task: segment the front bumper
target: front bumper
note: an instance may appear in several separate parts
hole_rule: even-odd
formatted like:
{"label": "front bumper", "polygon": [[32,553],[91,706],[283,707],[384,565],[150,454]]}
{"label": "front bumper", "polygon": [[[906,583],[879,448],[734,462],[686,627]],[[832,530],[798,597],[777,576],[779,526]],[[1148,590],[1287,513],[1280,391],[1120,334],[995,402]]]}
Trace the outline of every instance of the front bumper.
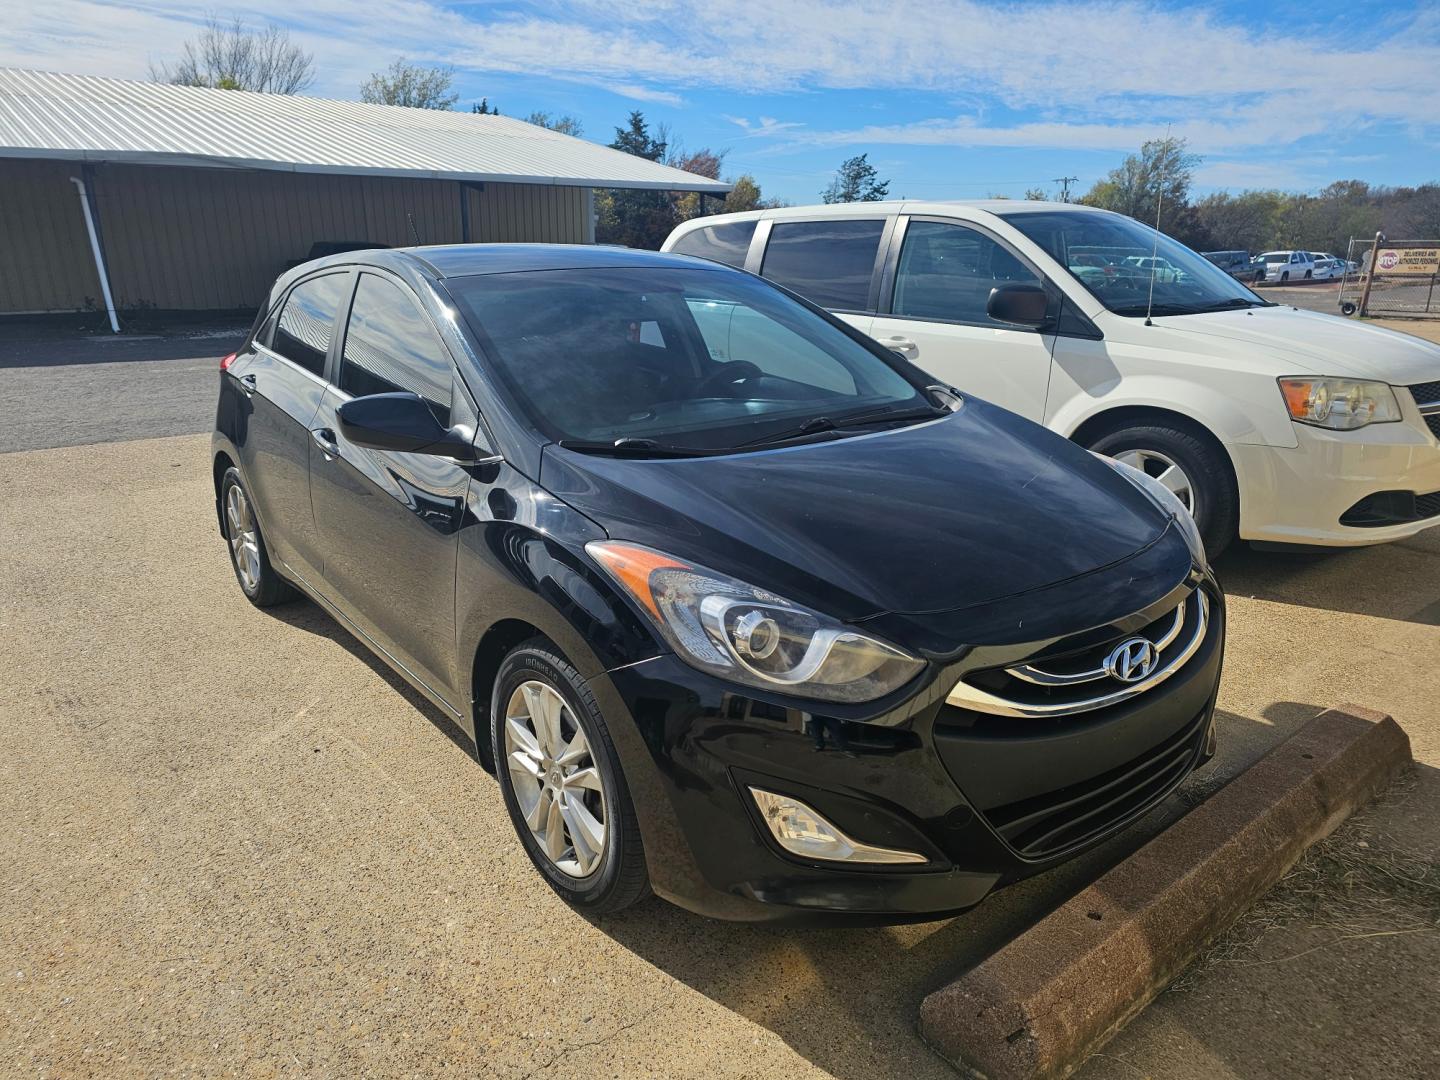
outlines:
{"label": "front bumper", "polygon": [[[944,702],[959,675],[1017,651],[974,648],[868,719],[819,715],[744,692],[666,655],[599,676],[590,683],[613,730],[633,723],[639,741],[616,739],[640,819],[652,883],[658,894],[701,914],[737,920],[774,920],[824,913],[898,921],[936,917],[973,907],[992,890],[1055,865],[1114,834],[1152,807],[1213,753],[1213,712],[1223,650],[1223,597],[1207,577],[1202,585],[1212,600],[1212,632],[1182,673],[1124,706],[1070,717],[1023,720],[971,713]],[[900,867],[810,862],[780,850],[764,827],[748,790],[752,786],[802,799],[852,836],[869,844],[923,853],[927,863]],[[1030,851],[1012,827],[1017,818],[1061,822],[1065,843]]]}
{"label": "front bumper", "polygon": [[1245,540],[1328,546],[1363,546],[1404,538],[1440,524],[1440,515],[1395,524],[1365,527],[1342,524],[1342,519],[1363,500],[1382,492],[1401,491],[1423,496],[1440,492],[1440,439],[1428,429],[1412,402],[1402,400],[1402,422],[1374,424],[1353,432],[1335,432],[1296,423],[1297,446],[1293,449],[1240,443],[1230,446],[1239,479],[1241,515],[1239,534]]}

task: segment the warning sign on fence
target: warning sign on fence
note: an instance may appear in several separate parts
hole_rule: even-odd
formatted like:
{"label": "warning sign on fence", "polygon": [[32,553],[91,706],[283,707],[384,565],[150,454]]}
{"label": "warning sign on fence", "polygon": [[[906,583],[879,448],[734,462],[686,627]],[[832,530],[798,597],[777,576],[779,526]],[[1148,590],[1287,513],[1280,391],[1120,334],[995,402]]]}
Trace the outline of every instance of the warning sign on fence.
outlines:
{"label": "warning sign on fence", "polygon": [[1376,267],[1381,274],[1395,274],[1432,275],[1440,273],[1440,248],[1407,248],[1380,248]]}

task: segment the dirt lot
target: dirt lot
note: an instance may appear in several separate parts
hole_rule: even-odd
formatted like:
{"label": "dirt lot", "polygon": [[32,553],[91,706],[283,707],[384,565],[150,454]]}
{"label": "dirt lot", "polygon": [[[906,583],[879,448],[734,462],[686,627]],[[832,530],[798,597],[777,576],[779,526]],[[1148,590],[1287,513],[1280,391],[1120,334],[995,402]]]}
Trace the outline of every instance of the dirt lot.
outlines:
{"label": "dirt lot", "polygon": [[[594,926],[568,911],[537,879],[510,830],[494,783],[450,737],[444,721],[310,604],[261,613],[242,601],[214,526],[203,434],[0,454],[0,815],[0,1072],[12,1075],[369,1075],[954,1076],[914,1034],[915,1011],[923,995],[1003,941],[1187,807],[1181,796],[1103,850],[999,896],[962,918],[904,928],[838,931],[751,928],[709,923],[655,901]],[[1440,1074],[1433,1025],[1440,938],[1423,895],[1356,895],[1377,860],[1413,875],[1440,858],[1440,531],[1390,547],[1310,557],[1237,552],[1220,567],[1231,598],[1231,634],[1222,699],[1220,760],[1181,794],[1199,798],[1325,706],[1352,699],[1393,713],[1411,733],[1418,774],[1334,842],[1337,870],[1311,870],[1085,1068],[1086,1077],[1429,1076]]]}

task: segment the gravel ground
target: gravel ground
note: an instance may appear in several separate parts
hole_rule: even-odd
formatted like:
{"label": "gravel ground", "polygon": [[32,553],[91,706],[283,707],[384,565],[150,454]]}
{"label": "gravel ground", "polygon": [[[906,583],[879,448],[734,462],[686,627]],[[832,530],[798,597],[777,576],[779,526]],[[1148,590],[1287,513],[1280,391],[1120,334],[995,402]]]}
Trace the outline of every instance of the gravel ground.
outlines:
{"label": "gravel ground", "polygon": [[[999,895],[964,917],[904,928],[796,931],[712,924],[656,901],[594,925],[569,912],[539,881],[510,830],[494,783],[452,738],[445,721],[309,603],[263,613],[242,601],[214,527],[205,435],[0,454],[0,746],[0,957],[0,1073],[19,1076],[314,1075],[905,1077],[953,1076],[914,1034],[915,1011],[922,996],[1025,926],[1184,810],[1179,797],[1102,850]],[[1196,784],[1234,774],[1323,707],[1351,700],[1393,712],[1409,732],[1421,767],[1413,788],[1377,811],[1372,827],[1404,850],[1439,854],[1440,530],[1388,547],[1315,556],[1232,554],[1220,568],[1231,599],[1231,633],[1220,712],[1221,758]],[[1150,1009],[1085,1069],[1089,1077],[1433,1075],[1435,934],[1334,941],[1303,922],[1270,935],[1260,965],[1216,965]]]}

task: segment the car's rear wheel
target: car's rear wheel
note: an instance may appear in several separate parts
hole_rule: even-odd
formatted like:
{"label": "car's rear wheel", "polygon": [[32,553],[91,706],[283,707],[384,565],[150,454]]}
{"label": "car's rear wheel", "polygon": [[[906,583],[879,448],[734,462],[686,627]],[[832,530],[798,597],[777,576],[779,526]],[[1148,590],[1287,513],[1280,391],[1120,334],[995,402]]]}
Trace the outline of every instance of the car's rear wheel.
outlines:
{"label": "car's rear wheel", "polygon": [[1202,434],[1179,425],[1159,421],[1115,428],[1090,443],[1090,449],[1140,469],[1169,489],[1191,512],[1197,523],[1209,558],[1218,557],[1233,540],[1238,526],[1239,501],[1234,478],[1221,450]]}
{"label": "car's rear wheel", "polygon": [[630,906],[648,894],[649,884],[640,832],[618,757],[600,709],[583,679],[547,640],[536,638],[514,649],[501,664],[491,700],[491,738],[497,753],[497,775],[512,822],[529,857],[554,890],[570,905],[589,915],[607,914]]}
{"label": "car's rear wheel", "polygon": [[243,593],[256,607],[268,607],[294,599],[298,596],[295,589],[277,573],[271,564],[251,499],[238,470],[232,466],[225,473],[221,481],[220,496],[226,539],[230,550],[232,567]]}

